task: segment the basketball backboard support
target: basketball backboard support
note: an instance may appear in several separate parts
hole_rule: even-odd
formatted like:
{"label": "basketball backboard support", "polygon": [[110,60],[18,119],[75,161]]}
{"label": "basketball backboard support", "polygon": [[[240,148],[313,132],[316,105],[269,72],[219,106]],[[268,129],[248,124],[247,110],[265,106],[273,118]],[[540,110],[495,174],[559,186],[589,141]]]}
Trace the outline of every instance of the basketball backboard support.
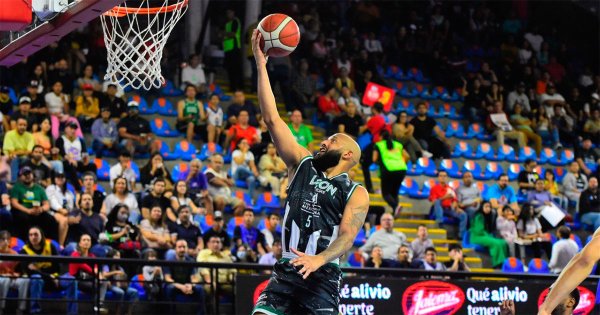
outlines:
{"label": "basketball backboard support", "polygon": [[45,47],[57,41],[74,30],[86,24],[112,8],[121,4],[125,0],[75,0],[67,7],[65,11],[59,14],[53,19],[49,21],[35,23],[31,25],[23,31],[15,32],[0,32],[0,66],[5,66],[9,67],[17,63]]}

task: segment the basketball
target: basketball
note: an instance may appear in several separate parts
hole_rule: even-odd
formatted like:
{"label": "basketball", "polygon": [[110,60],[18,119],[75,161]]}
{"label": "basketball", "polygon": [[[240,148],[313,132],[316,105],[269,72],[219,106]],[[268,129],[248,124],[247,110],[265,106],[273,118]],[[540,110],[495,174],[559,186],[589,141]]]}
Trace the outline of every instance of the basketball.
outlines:
{"label": "basketball", "polygon": [[297,23],[290,17],[284,14],[271,14],[262,19],[258,25],[258,30],[261,32],[262,36],[260,43],[261,50],[271,57],[283,57],[288,55],[295,50],[300,40],[300,33]]}

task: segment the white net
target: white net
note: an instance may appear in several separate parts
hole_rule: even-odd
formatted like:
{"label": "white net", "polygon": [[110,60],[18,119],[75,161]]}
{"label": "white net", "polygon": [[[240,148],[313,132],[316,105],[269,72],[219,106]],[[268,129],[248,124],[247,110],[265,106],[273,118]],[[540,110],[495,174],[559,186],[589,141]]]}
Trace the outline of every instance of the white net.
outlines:
{"label": "white net", "polygon": [[160,88],[165,82],[161,72],[161,61],[164,47],[171,32],[176,24],[187,10],[187,0],[162,0],[157,1],[141,0],[137,1],[127,1],[102,15],[101,20],[104,33],[104,39],[107,51],[108,68],[104,79],[124,87],[130,86],[134,89],[143,89]]}

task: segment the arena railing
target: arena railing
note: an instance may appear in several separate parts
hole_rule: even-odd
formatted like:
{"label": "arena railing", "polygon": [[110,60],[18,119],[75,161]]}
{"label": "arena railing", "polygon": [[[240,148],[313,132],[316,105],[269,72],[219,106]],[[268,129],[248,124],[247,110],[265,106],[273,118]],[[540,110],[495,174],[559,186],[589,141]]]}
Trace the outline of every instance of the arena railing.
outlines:
{"label": "arena railing", "polygon": [[[259,272],[272,270],[272,266],[253,263],[209,263],[182,261],[101,258],[54,256],[5,255],[0,253],[0,261],[11,261],[27,263],[38,262],[47,262],[60,264],[83,263],[95,266],[100,270],[102,265],[137,266],[159,266],[163,267],[182,266],[188,266],[192,268],[206,268],[211,270],[211,278],[214,291],[211,296],[214,315],[219,313],[219,295],[221,288],[218,275],[220,269],[252,270]],[[390,277],[406,279],[472,279],[481,281],[488,280],[492,281],[497,280],[505,281],[509,279],[519,283],[543,282],[552,283],[558,276],[553,274],[514,273],[496,272],[473,272],[435,271],[416,269],[388,268],[346,267],[341,267],[344,278],[373,276],[380,277]],[[95,286],[95,292],[99,292],[100,282],[99,275],[95,275],[94,279],[86,280],[73,279],[76,281],[93,281]],[[596,285],[600,279],[600,275],[587,277],[586,282]],[[235,300],[235,280],[233,283],[222,283],[226,285],[233,285],[234,290],[232,295]],[[100,300],[97,293],[94,297],[97,306]],[[157,302],[138,301],[138,303],[155,303]],[[63,302],[73,302],[64,298]],[[176,302],[183,305],[189,302]],[[14,298],[7,298],[7,300],[19,300]],[[195,284],[205,284],[203,281]],[[234,307],[236,301],[232,300]],[[99,310],[96,310],[97,315]]]}

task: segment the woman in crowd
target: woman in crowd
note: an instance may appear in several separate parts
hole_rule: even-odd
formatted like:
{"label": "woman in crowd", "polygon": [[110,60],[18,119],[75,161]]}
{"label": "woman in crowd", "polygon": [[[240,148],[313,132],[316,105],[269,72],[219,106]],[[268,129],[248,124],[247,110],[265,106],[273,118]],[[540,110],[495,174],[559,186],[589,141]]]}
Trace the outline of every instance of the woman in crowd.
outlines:
{"label": "woman in crowd", "polygon": [[[185,205],[190,207],[193,216],[195,221],[198,222],[199,218],[207,214],[207,210],[203,207],[198,207],[188,195],[187,192],[188,188],[186,182],[181,180],[176,183],[174,192],[170,199],[171,199],[171,205],[172,209],[179,209],[179,207]],[[176,222],[177,220],[177,214],[168,210],[167,215],[171,221]]]}
{"label": "woman in crowd", "polygon": [[[95,297],[97,293],[98,295],[99,304],[94,306],[94,311],[104,314],[108,313],[107,309],[105,309],[103,305],[107,287],[107,283],[104,278],[102,273],[98,271],[98,266],[85,263],[69,263],[69,274],[77,280],[77,290],[74,291],[75,295],[67,295],[67,299],[71,299],[68,309],[68,314],[78,314],[78,290],[88,293]],[[95,258],[94,254],[90,252],[92,241],[90,235],[86,234],[81,234],[76,250],[71,255],[71,257],[82,257]],[[99,292],[96,292],[95,280],[97,276],[100,281],[100,285]]]}
{"label": "woman in crowd", "polygon": [[59,80],[53,83],[51,91],[44,96],[47,106],[51,121],[51,132],[53,139],[58,139],[60,136],[60,124],[66,125],[68,123],[73,123],[77,126],[76,136],[79,138],[84,138],[79,123],[76,118],[69,115],[69,105],[71,101],[70,96],[67,94],[63,93],[63,85]]}
{"label": "woman in crowd", "polygon": [[124,258],[139,258],[140,256],[141,245],[139,239],[139,230],[137,226],[130,223],[129,218],[130,215],[128,206],[124,204],[116,204],[108,215],[104,233],[100,236],[101,240],[109,245],[114,249],[122,252]]}
{"label": "woman in crowd", "polygon": [[161,178],[165,180],[165,196],[169,197],[174,187],[171,175],[167,169],[164,163],[162,156],[159,152],[154,152],[151,156],[146,165],[140,169],[140,181],[144,189],[148,188],[154,179]]}
{"label": "woman in crowd", "polygon": [[157,252],[159,257],[163,258],[167,250],[173,247],[171,241],[170,233],[165,222],[166,216],[163,216],[163,212],[159,205],[155,205],[151,208],[149,219],[142,220],[139,227],[140,229],[142,243],[144,248],[151,248]]}
{"label": "woman in crowd", "polygon": [[383,140],[376,143],[372,155],[373,162],[379,164],[379,168],[381,180],[381,188],[383,199],[393,208],[396,214],[400,208],[398,197],[398,193],[406,173],[407,168],[403,154],[403,147],[401,143],[392,139],[391,135],[388,131],[384,130],[381,134]]}
{"label": "woman in crowd", "polygon": [[537,113],[534,117],[532,126],[535,130],[537,134],[541,137],[543,142],[549,142],[556,148],[562,147],[562,144],[560,143],[559,130],[554,125],[548,116],[545,106],[540,106]]}
{"label": "woman in crowd", "polygon": [[[127,310],[127,315],[132,315],[133,307],[139,298],[138,291],[135,289],[129,286],[129,280],[128,275],[125,271],[124,268],[117,264],[113,264],[111,265],[103,265],[102,276],[105,280],[106,278],[108,289],[114,294],[114,299],[118,302],[115,314],[122,314],[122,309],[126,304]],[[119,251],[113,249],[108,252],[107,257],[117,260],[121,258]]]}
{"label": "woman in crowd", "polygon": [[33,133],[34,143],[42,147],[44,151],[44,155],[52,169],[58,172],[63,172],[63,163],[59,153],[59,149],[54,146],[54,139],[50,136],[51,126],[50,117],[45,116],[39,124],[40,128],[37,132]]}
{"label": "woman in crowd", "polygon": [[[141,215],[137,200],[134,195],[128,190],[127,179],[123,177],[117,177],[114,181],[113,189],[112,193],[107,196],[104,201],[103,211],[110,211],[114,209],[117,204],[124,204],[128,207],[129,211],[129,222],[136,224],[138,223]],[[111,213],[100,213],[107,217]]]}
{"label": "woman in crowd", "polygon": [[559,185],[556,181],[554,171],[549,168],[545,170],[544,177],[544,183],[545,189],[552,195],[552,200],[558,204],[562,209],[566,210],[568,207],[568,200],[560,191]]}
{"label": "woman in crowd", "polygon": [[505,241],[508,246],[509,252],[510,257],[516,257],[516,246],[515,241],[517,240],[518,236],[515,220],[515,216],[514,211],[509,205],[505,205],[502,211],[502,215],[498,216],[496,220],[496,229],[498,234]]}
{"label": "woman in crowd", "polygon": [[408,114],[403,111],[399,113],[399,118],[397,122],[392,126],[392,130],[393,138],[398,141],[402,144],[404,149],[403,154],[408,154],[413,165],[416,165],[418,156],[417,151],[422,156],[430,158],[432,154],[424,150],[421,146],[419,142],[415,139],[413,135],[414,131],[414,126],[408,123]]}
{"label": "woman in crowd", "polygon": [[259,176],[258,170],[257,170],[253,153],[249,151],[250,147],[247,139],[243,138],[239,141],[237,150],[233,151],[232,156],[231,170],[233,179],[236,180],[244,180],[248,186],[248,192],[251,198],[254,198],[254,191],[256,187],[256,182]]}
{"label": "woman in crowd", "polygon": [[65,246],[65,241],[68,233],[69,225],[69,220],[68,216],[71,211],[75,210],[75,204],[74,206],[75,197],[73,193],[67,189],[65,174],[54,172],[52,178],[52,184],[45,189],[50,205],[50,210],[54,213],[54,217],[58,224],[58,241],[61,246]]}
{"label": "woman in crowd", "polygon": [[469,230],[470,243],[483,246],[489,250],[492,261],[492,266],[496,268],[502,265],[507,256],[508,252],[507,241],[502,238],[498,238],[493,235],[496,228],[496,224],[493,220],[492,208],[490,203],[486,201],[481,206],[479,210],[475,214]]}
{"label": "woman in crowd", "polygon": [[535,207],[537,213],[539,213],[542,209],[542,207],[552,205],[552,196],[545,188],[544,179],[538,178],[535,183],[535,189],[528,191],[527,196],[527,202]]}
{"label": "woman in crowd", "polygon": [[519,247],[521,260],[525,263],[526,254],[525,250],[527,246],[531,246],[534,253],[534,258],[541,258],[543,249],[546,253],[548,260],[551,255],[551,243],[544,238],[542,231],[541,223],[535,215],[535,210],[532,204],[525,204],[522,208],[521,213],[517,222],[517,229],[519,238],[521,243]]}

